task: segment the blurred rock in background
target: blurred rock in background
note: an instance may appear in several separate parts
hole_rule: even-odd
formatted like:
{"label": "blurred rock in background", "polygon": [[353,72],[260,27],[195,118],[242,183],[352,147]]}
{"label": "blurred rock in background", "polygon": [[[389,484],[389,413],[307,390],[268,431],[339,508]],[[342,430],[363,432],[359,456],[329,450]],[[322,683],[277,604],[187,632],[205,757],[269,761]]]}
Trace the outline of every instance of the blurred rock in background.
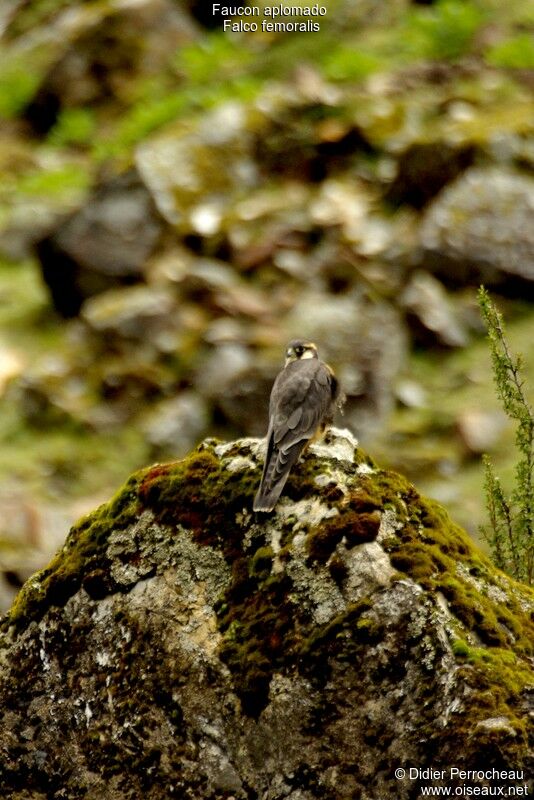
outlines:
{"label": "blurred rock in background", "polygon": [[161,229],[150,194],[133,171],[129,171],[98,187],[83,207],[36,244],[36,250],[45,281],[50,290],[55,309],[64,317],[77,316],[84,300],[111,287],[143,280],[145,265],[157,242]]}
{"label": "blurred rock in background", "polygon": [[517,294],[520,298],[526,291],[532,299],[532,283],[534,279],[534,229],[532,222],[534,211],[534,177],[493,167],[489,169],[478,168],[470,170],[451,184],[435,201],[428,210],[421,225],[421,244],[423,251],[422,262],[452,285],[462,285],[481,282],[502,292]]}

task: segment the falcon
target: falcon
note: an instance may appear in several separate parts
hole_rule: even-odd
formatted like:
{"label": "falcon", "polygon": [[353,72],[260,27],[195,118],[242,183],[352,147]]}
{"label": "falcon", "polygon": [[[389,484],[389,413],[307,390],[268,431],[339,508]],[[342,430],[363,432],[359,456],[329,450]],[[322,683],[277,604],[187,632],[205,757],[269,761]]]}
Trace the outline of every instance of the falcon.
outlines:
{"label": "falcon", "polygon": [[339,384],[331,368],[319,358],[316,346],[313,342],[302,340],[292,340],[287,347],[285,365],[275,380],[270,396],[269,421],[267,436],[267,451],[260,485],[254,500],[253,510],[257,512],[271,512],[275,506],[286,482],[291,469],[309,443],[320,436],[332,421],[335,407],[341,401]]}

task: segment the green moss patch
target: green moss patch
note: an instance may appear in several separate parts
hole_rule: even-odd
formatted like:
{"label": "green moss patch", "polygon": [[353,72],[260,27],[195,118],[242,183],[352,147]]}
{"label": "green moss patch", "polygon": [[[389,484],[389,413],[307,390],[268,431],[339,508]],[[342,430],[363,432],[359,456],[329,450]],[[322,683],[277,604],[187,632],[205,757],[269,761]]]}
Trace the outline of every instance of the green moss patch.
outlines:
{"label": "green moss patch", "polygon": [[[498,572],[481,552],[476,549],[465,532],[451,521],[444,509],[436,503],[420,496],[412,486],[394,473],[382,472],[370,477],[370,491],[379,492],[384,505],[394,508],[402,526],[383,543],[390,556],[392,565],[401,573],[417,582],[431,595],[439,593],[444,597],[460,631],[466,632],[479,647],[460,638],[453,643],[453,651],[459,665],[458,677],[468,688],[462,708],[454,714],[454,723],[439,735],[429,727],[428,735],[439,739],[440,752],[455,753],[458,741],[487,739],[487,765],[502,763],[502,750],[504,738],[513,735],[514,748],[518,751],[517,764],[521,764],[528,736],[524,719],[524,692],[534,688],[534,672],[531,659],[534,654],[534,615],[526,610],[519,598],[534,595],[528,587],[516,585],[514,581]],[[509,728],[485,730],[484,720],[501,717],[509,721]],[[500,596],[506,596],[505,603],[498,600]]]}
{"label": "green moss patch", "polygon": [[330,520],[324,522],[315,530],[308,535],[307,544],[311,560],[325,563],[338,545],[343,539],[348,549],[356,545],[375,540],[380,526],[380,513],[376,511],[370,513],[357,511],[349,508]]}
{"label": "green moss patch", "polygon": [[144,475],[142,471],[131,476],[124,486],[111,501],[103,505],[72,528],[64,545],[47,567],[26,582],[19,593],[9,613],[3,621],[3,627],[13,625],[17,628],[22,628],[31,620],[39,620],[50,607],[63,605],[82,585],[96,597],[103,596],[116,588],[109,573],[109,560],[106,554],[106,546],[111,532],[125,528],[136,520],[140,512],[138,489]]}
{"label": "green moss patch", "polygon": [[305,672],[325,680],[328,676],[328,663],[330,659],[342,657],[350,662],[363,645],[375,644],[383,638],[384,631],[376,614],[372,614],[373,604],[369,598],[365,598],[358,602],[349,604],[347,610],[325,625],[317,626],[302,643],[300,653]]}
{"label": "green moss patch", "polygon": [[220,629],[224,635],[221,656],[232,672],[236,691],[241,700],[244,712],[256,718],[267,704],[271,678],[275,671],[299,671],[323,685],[328,678],[331,660],[341,658],[357,663],[356,653],[361,653],[361,648],[379,642],[384,632],[377,615],[372,613],[372,602],[367,599],[355,604],[350,604],[345,612],[327,624],[317,625],[309,613],[297,602],[292,582],[287,575],[273,575],[262,581],[249,577],[243,559],[236,566],[233,585],[217,609]]}
{"label": "green moss patch", "polygon": [[[507,606],[503,607],[490,596],[492,587],[499,590],[496,571],[485,556],[473,546],[466,533],[451,521],[445,511],[437,504],[422,497],[412,498],[405,496],[406,508],[404,525],[386,545],[392,564],[398,571],[407,574],[431,593],[440,592],[445,597],[453,615],[487,647],[504,647],[512,645],[517,652],[530,656],[534,655],[534,620],[522,608],[512,591],[507,592],[508,597]],[[521,592],[528,592],[527,587],[521,587]]]}
{"label": "green moss patch", "polygon": [[294,662],[301,638],[298,630],[309,621],[292,598],[292,584],[288,576],[274,576],[261,581],[249,576],[243,559],[235,563],[233,585],[217,609],[220,630],[223,634],[223,643],[220,653],[222,659],[229,667],[234,677],[235,686],[245,712],[256,717],[267,704],[270,683],[273,672]]}
{"label": "green moss patch", "polygon": [[[365,511],[356,528],[365,526],[365,520],[374,519],[371,509],[393,509],[400,524],[397,532],[382,543],[389,555],[393,566],[400,574],[411,578],[431,593],[439,592],[445,597],[453,615],[487,647],[504,647],[511,645],[519,652],[530,656],[534,654],[534,621],[514,597],[513,591],[507,592],[508,598],[506,607],[491,598],[491,588],[502,591],[499,581],[499,574],[484,555],[474,545],[467,534],[450,519],[446,511],[437,503],[419,495],[414,486],[402,476],[390,471],[379,471],[371,475],[362,476],[352,504]],[[323,557],[328,548],[319,550],[326,535],[322,531],[317,543],[309,542],[317,549],[316,556]],[[528,587],[520,586],[520,593],[534,595]],[[506,578],[505,589],[514,582]]]}
{"label": "green moss patch", "polygon": [[171,464],[159,465],[148,470],[140,486],[139,496],[144,505],[152,510],[157,520],[166,525],[179,525],[191,531],[196,543],[219,547],[227,558],[235,558],[239,553],[241,540],[244,534],[242,527],[236,521],[239,514],[251,509],[252,501],[259,479],[259,472],[254,470],[229,472],[210,446],[202,445],[187,458]]}
{"label": "green moss patch", "polygon": [[[465,694],[464,708],[455,716],[455,731],[443,735],[450,739],[450,748],[453,753],[457,734],[463,734],[478,741],[478,746],[485,752],[485,762],[488,766],[503,764],[503,746],[506,745],[509,762],[511,750],[517,752],[514,768],[524,768],[523,754],[527,751],[534,732],[532,723],[525,714],[526,692],[534,691],[534,673],[531,666],[509,649],[472,647],[463,640],[456,640],[453,644],[453,649],[460,666],[458,675],[468,689]],[[484,721],[503,719],[503,725],[487,726]]]}
{"label": "green moss patch", "polygon": [[111,501],[83,519],[72,528],[63,547],[46,568],[32,578],[24,585],[3,624],[22,628],[30,619],[40,619],[50,606],[62,606],[82,585],[93,598],[97,599],[117,590],[109,571],[110,561],[106,551],[109,537],[112,532],[124,529],[135,522],[144,508],[150,508],[160,523],[171,526],[180,525],[190,530],[198,543],[219,546],[228,557],[233,553],[244,533],[235,524],[236,513],[251,505],[251,500],[258,478],[258,473],[231,473],[224,469],[212,449],[202,446],[184,460],[168,464],[156,465],[133,475]]}

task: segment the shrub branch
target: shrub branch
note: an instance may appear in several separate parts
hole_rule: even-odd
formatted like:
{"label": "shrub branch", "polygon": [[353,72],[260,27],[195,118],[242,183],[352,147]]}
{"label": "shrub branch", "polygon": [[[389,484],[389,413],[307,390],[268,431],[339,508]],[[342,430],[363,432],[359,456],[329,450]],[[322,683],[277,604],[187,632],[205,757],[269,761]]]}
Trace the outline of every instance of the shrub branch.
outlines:
{"label": "shrub branch", "polygon": [[488,455],[484,456],[485,480],[484,484],[489,525],[481,527],[481,532],[490,545],[496,564],[517,579],[532,584],[534,580],[534,413],[526,395],[523,374],[524,365],[521,355],[515,357],[511,354],[506,338],[502,316],[494,304],[485,288],[481,287],[478,294],[480,310],[488,331],[494,383],[505,412],[516,424],[515,444],[519,456],[515,471],[514,488],[508,497],[504,492]]}

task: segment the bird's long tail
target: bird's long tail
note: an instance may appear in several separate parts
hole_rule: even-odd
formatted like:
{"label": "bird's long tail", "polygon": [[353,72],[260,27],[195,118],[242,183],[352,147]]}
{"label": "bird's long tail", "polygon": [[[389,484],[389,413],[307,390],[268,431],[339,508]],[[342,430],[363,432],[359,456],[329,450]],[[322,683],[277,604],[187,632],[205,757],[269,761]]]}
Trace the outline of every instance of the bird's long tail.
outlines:
{"label": "bird's long tail", "polygon": [[272,511],[277,502],[286,482],[292,467],[298,459],[308,441],[304,439],[285,449],[277,449],[270,440],[269,444],[264,469],[260,486],[254,500],[253,510],[257,512],[268,512]]}

